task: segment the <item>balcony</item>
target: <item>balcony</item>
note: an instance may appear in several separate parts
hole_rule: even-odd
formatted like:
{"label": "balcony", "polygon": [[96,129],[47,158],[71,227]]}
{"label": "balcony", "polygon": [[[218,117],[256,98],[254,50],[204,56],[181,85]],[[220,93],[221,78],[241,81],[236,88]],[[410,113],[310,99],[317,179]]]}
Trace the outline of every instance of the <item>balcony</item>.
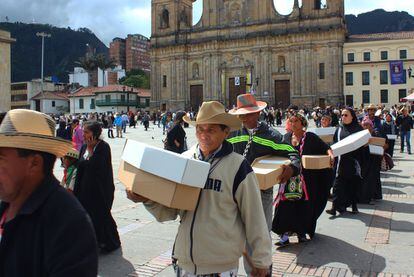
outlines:
{"label": "balcony", "polygon": [[137,100],[128,100],[130,101],[124,100],[114,99],[112,100],[96,100],[95,102],[96,106],[127,106],[141,108],[145,108],[145,105],[140,104]]}

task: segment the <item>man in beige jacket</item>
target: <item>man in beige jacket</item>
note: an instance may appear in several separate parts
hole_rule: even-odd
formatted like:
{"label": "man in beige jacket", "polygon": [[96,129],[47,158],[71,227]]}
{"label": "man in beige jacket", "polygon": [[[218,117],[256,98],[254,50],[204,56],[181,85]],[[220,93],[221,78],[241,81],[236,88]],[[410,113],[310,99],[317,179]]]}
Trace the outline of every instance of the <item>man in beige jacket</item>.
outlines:
{"label": "man in beige jacket", "polygon": [[137,202],[143,202],[148,211],[159,221],[175,220],[179,215],[181,219],[172,257],[177,260],[178,264],[176,271],[178,277],[211,276],[237,276],[239,260],[242,255],[247,241],[253,250],[249,260],[253,269],[250,276],[259,277],[265,277],[271,263],[271,244],[262,207],[258,185],[256,177],[249,163],[240,155],[234,152],[231,144],[225,140],[230,131],[240,128],[241,124],[237,117],[226,113],[223,105],[215,101],[203,103],[195,122],[184,116],[184,120],[195,127],[198,145],[184,154],[210,163],[211,167],[208,179],[204,188],[201,193],[195,211],[185,211],[169,208],[127,191],[128,198]]}

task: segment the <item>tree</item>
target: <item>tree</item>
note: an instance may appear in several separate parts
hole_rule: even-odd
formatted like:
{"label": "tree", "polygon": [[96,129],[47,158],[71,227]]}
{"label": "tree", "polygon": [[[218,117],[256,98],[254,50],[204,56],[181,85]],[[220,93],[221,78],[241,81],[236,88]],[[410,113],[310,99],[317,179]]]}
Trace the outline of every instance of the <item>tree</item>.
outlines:
{"label": "tree", "polygon": [[134,69],[126,73],[126,77],[124,77],[119,80],[122,85],[124,85],[137,88],[149,89],[150,87],[150,76],[144,71],[140,69]]}
{"label": "tree", "polygon": [[88,78],[89,84],[93,83],[91,80],[91,76],[94,71],[95,73],[98,68],[100,68],[103,72],[103,86],[105,86],[105,70],[109,68],[114,68],[116,65],[114,60],[108,60],[104,54],[98,54],[90,57],[82,57],[75,63],[77,64],[88,72]]}

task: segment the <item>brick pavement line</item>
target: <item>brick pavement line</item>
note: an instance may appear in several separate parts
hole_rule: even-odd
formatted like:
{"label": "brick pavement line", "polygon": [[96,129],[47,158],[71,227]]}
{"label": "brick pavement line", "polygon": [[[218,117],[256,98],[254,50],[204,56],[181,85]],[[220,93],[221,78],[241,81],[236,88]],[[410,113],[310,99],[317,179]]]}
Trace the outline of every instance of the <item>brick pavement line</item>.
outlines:
{"label": "brick pavement line", "polygon": [[414,195],[402,194],[384,194],[383,197],[383,199],[414,199]]}
{"label": "brick pavement line", "polygon": [[171,257],[172,250],[171,249],[167,251],[140,266],[133,272],[127,275],[130,277],[153,276],[157,276],[156,275],[164,270],[172,264]]}
{"label": "brick pavement line", "polygon": [[375,208],[373,215],[372,215],[370,224],[365,238],[365,242],[371,244],[388,244],[389,242],[392,216],[393,212],[393,208],[390,206],[386,206],[385,209],[383,208],[380,210]]}

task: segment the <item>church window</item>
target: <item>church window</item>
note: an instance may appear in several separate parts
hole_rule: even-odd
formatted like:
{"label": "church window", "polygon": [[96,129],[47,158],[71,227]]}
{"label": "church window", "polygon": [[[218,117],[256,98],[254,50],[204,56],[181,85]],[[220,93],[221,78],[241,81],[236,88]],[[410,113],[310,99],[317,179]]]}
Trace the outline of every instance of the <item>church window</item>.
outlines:
{"label": "church window", "polygon": [[198,63],[194,63],[192,69],[192,74],[193,78],[198,78],[199,76],[199,67]]}
{"label": "church window", "polygon": [[164,8],[161,15],[161,26],[159,27],[164,28],[169,28],[169,12],[168,10]]}
{"label": "church window", "polygon": [[319,66],[319,79],[325,79],[325,63],[320,63]]}

